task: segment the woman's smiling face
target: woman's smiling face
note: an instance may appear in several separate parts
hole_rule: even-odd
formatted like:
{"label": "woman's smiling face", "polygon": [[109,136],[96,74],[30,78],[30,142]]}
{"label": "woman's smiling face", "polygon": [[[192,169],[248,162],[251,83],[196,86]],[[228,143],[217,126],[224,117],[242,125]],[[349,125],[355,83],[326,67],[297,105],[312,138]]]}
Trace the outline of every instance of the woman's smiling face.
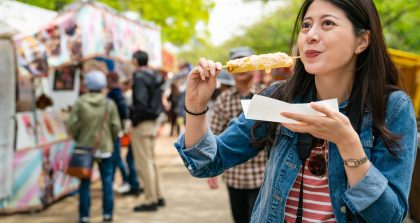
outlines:
{"label": "woman's smiling face", "polygon": [[355,35],[353,25],[344,12],[339,8],[325,0],[316,0],[309,7],[304,17],[298,39],[298,46],[302,61],[307,72],[313,74],[320,74],[333,73],[351,69],[354,69],[356,58],[356,49],[360,38]]}

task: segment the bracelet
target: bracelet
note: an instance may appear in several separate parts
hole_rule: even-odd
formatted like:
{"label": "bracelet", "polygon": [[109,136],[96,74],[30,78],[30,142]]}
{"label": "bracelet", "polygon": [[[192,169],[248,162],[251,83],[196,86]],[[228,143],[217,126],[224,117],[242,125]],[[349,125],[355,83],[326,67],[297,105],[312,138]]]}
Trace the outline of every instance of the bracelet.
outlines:
{"label": "bracelet", "polygon": [[209,109],[208,105],[205,110],[199,113],[195,113],[190,111],[187,109],[185,103],[184,105],[184,109],[188,114],[197,116],[205,114]]}

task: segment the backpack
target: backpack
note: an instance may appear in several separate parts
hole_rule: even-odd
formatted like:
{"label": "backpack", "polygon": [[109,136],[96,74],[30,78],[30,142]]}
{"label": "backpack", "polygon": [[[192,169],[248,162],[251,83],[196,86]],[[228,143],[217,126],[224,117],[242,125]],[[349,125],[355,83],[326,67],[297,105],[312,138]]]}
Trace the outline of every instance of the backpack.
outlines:
{"label": "backpack", "polygon": [[[135,126],[142,121],[149,120],[155,120],[160,114],[164,109],[162,101],[162,97],[163,91],[162,86],[164,81],[156,71],[148,70],[143,70],[134,73],[133,82],[133,104],[130,108],[130,118],[134,126]],[[136,89],[146,89],[139,95],[136,94]],[[135,102],[137,101],[142,101],[141,104]],[[141,83],[141,85],[137,85]]]}
{"label": "backpack", "polygon": [[152,86],[148,86],[148,93],[150,97],[149,98],[148,107],[150,111],[152,117],[156,118],[164,111],[164,107],[162,101],[163,90],[162,87],[163,81],[160,77],[156,72],[149,72],[153,74],[150,75],[154,75],[154,85]]}

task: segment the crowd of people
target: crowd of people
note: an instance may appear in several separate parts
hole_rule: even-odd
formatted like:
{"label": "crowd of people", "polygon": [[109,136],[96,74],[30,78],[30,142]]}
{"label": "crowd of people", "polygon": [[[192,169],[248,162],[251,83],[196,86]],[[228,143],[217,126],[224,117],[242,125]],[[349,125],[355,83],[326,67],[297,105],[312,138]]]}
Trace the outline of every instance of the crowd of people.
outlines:
{"label": "crowd of people", "polygon": [[[158,125],[158,117],[164,110],[162,100],[163,85],[164,81],[159,73],[148,67],[148,54],[143,51],[138,51],[133,54],[133,65],[135,69],[131,80],[121,83],[119,79],[120,75],[115,72],[104,73],[98,70],[92,70],[85,74],[83,82],[88,91],[77,100],[72,108],[68,121],[68,126],[71,134],[75,140],[78,147],[96,147],[94,157],[98,164],[102,184],[103,200],[103,222],[111,222],[113,218],[114,190],[123,195],[132,195],[137,196],[144,192],[144,199],[132,210],[137,212],[146,211],[156,211],[160,207],[165,206],[165,200],[162,192],[160,175],[155,163],[154,148]],[[79,222],[89,222],[90,196],[90,189],[91,179],[81,179],[79,190]],[[121,156],[121,137],[129,131],[131,135],[131,142],[128,147],[125,163]],[[114,185],[115,173],[119,169],[123,180],[122,185]]]}

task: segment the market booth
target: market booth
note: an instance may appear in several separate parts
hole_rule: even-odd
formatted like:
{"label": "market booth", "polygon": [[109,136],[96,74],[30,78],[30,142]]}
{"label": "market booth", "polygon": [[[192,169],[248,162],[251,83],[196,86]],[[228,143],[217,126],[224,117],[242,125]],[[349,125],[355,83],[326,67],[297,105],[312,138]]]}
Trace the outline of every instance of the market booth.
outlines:
{"label": "market booth", "polygon": [[[160,28],[146,22],[134,21],[122,16],[112,9],[100,3],[76,3],[68,6],[56,16],[55,12],[49,17],[40,15],[48,10],[45,10],[12,1],[1,1],[0,6],[0,45],[0,75],[2,80],[0,84],[0,122],[2,126],[0,130],[0,156],[2,160],[0,164],[0,213],[8,213],[40,209],[54,201],[76,190],[79,183],[78,179],[70,177],[65,173],[74,145],[73,141],[66,131],[65,118],[69,109],[83,90],[80,83],[84,73],[92,69],[99,69],[105,72],[113,70],[126,77],[131,74],[130,66],[131,56],[134,51],[140,49],[147,51],[150,58],[150,64],[155,67],[162,67],[162,51],[160,33]],[[34,28],[37,19],[46,18],[37,27],[36,32],[26,33],[4,24],[3,16],[10,17],[2,11],[10,11],[18,15],[16,19],[31,18],[29,24]],[[27,15],[23,12],[27,7],[35,10]],[[18,4],[13,10],[9,7],[14,4]]]}
{"label": "market booth", "polygon": [[[66,158],[71,151],[73,142],[69,139],[60,113],[51,109],[45,110],[36,109],[36,95],[40,95],[43,90],[48,88],[35,86],[46,83],[48,75],[48,66],[42,58],[46,57],[44,46],[32,36],[37,31],[49,21],[56,17],[57,13],[13,1],[1,1],[0,6],[1,17],[0,32],[0,73],[2,81],[0,83],[0,117],[2,125],[0,137],[1,143],[0,154],[2,161],[0,165],[0,212],[10,212],[22,210],[38,209],[68,192],[75,189],[78,181],[63,174],[63,165]],[[26,54],[27,62],[19,60],[18,54]]]}

